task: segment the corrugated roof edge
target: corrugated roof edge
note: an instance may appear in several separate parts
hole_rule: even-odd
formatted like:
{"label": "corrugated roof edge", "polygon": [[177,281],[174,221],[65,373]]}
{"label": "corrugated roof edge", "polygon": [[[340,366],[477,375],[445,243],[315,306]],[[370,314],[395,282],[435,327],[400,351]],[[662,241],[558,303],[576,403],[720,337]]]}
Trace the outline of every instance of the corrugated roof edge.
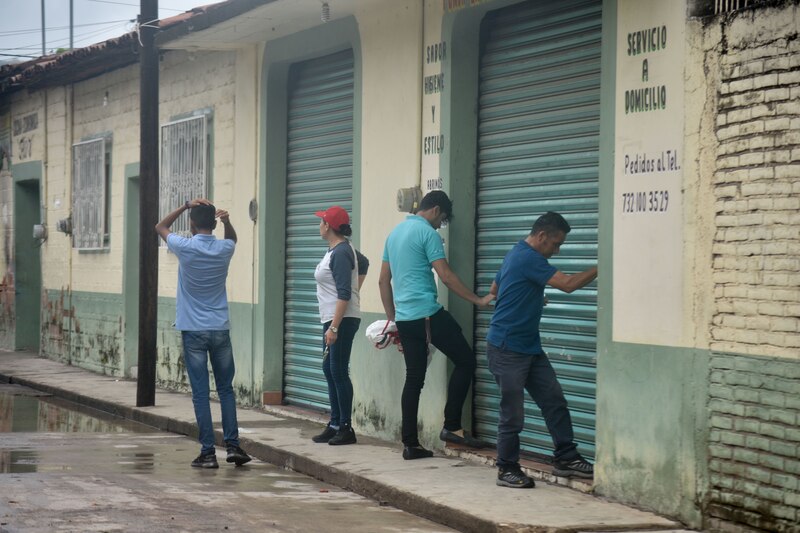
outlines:
{"label": "corrugated roof edge", "polygon": [[[85,47],[41,57],[25,62],[0,66],[0,95],[12,93],[26,88],[33,89],[77,82],[138,62],[139,44],[136,31],[132,31],[117,37]],[[197,7],[178,15],[159,21],[159,31],[156,35],[156,45],[160,46],[195,31],[199,31],[277,0],[227,0],[222,2]]]}

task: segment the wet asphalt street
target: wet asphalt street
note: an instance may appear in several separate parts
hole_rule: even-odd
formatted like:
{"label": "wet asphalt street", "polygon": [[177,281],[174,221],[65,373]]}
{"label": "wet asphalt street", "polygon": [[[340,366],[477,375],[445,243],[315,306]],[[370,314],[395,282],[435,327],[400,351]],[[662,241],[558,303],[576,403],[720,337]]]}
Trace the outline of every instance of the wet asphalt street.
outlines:
{"label": "wet asphalt street", "polygon": [[170,531],[349,532],[444,532],[450,529],[318,481],[256,460],[240,468],[226,463],[223,451],[218,448],[219,470],[192,469],[189,464],[200,448],[194,440],[95,412],[16,385],[0,384],[0,532],[95,532],[108,531],[153,532]]}

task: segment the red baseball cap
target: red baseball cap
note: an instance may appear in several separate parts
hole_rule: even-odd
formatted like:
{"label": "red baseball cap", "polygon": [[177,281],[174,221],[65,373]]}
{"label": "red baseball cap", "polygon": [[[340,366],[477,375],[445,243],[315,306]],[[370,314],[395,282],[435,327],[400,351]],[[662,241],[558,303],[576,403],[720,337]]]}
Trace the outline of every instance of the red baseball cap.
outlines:
{"label": "red baseball cap", "polygon": [[342,225],[351,223],[348,213],[344,209],[339,206],[333,206],[324,211],[318,211],[314,214],[321,218],[332,228],[337,231],[340,231]]}

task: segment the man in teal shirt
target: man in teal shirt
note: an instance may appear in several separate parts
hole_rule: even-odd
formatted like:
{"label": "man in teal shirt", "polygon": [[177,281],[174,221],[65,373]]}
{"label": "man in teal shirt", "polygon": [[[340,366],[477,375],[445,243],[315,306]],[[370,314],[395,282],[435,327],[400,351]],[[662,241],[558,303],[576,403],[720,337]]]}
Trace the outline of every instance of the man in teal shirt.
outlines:
{"label": "man in teal shirt", "polygon": [[417,214],[409,216],[392,231],[386,240],[379,282],[381,298],[388,319],[396,322],[406,365],[406,379],[402,395],[402,440],[404,445],[403,458],[409,460],[430,457],[434,454],[421,446],[418,439],[417,422],[419,400],[426,372],[429,344],[433,344],[456,365],[449,380],[447,401],[444,412],[444,426],[440,434],[441,440],[476,447],[484,447],[484,443],[464,432],[461,423],[462,408],[474,376],[476,359],[457,322],[437,301],[437,289],[432,268],[449,289],[462,298],[478,306],[488,306],[494,296],[490,294],[481,298],[463,284],[447,263],[441,238],[436,231],[452,217],[452,202],[443,191],[432,191],[422,199]]}

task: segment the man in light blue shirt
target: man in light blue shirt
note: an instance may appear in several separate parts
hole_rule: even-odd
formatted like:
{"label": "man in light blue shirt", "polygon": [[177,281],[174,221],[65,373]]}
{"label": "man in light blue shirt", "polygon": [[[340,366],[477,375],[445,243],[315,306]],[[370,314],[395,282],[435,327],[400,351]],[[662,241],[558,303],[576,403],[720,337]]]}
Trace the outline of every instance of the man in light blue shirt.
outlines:
{"label": "man in light blue shirt", "polygon": [[[182,334],[184,360],[192,390],[192,396],[201,446],[200,455],[191,463],[191,467],[218,468],[209,397],[208,361],[210,357],[221,407],[224,438],[227,449],[227,462],[240,466],[252,460],[239,446],[235,393],[232,385],[235,369],[229,331],[230,327],[227,296],[225,285],[230,262],[234,252],[237,237],[226,210],[217,210],[206,198],[189,201],[169,214],[154,228],[179,260],[176,327]],[[183,212],[190,209],[190,226],[192,237],[186,238],[171,232],[169,228]],[[212,233],[216,226],[217,217],[224,225],[224,240],[218,240]]]}
{"label": "man in light blue shirt", "polygon": [[464,432],[461,423],[462,408],[473,380],[476,364],[475,354],[465,339],[457,322],[437,301],[437,289],[432,268],[449,289],[462,298],[478,306],[487,306],[493,298],[491,294],[481,298],[464,285],[450,268],[445,256],[443,244],[437,230],[452,217],[452,203],[444,191],[432,191],[422,199],[417,214],[409,216],[391,232],[386,241],[379,283],[381,298],[388,320],[396,321],[406,365],[406,379],[401,399],[402,421],[403,458],[408,460],[432,457],[432,452],[422,447],[418,439],[417,422],[419,400],[425,377],[430,343],[434,345],[454,363],[455,367],[449,380],[447,401],[444,412],[444,426],[440,434],[441,440],[476,447],[484,447],[484,443]]}

